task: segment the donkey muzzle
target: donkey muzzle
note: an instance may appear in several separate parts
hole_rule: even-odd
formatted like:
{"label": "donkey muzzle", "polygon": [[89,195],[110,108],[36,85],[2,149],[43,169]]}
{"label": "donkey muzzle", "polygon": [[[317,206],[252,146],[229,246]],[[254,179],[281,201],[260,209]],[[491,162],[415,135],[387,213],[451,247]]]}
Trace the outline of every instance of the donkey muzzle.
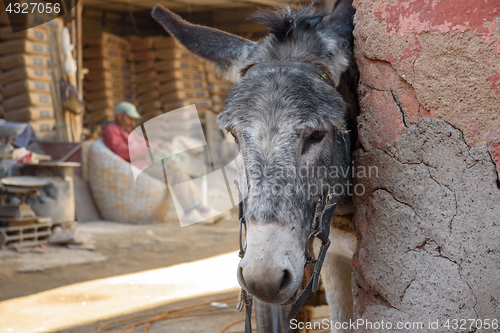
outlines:
{"label": "donkey muzzle", "polygon": [[237,274],[239,283],[243,289],[265,303],[274,304],[284,304],[294,297],[300,285],[302,277],[305,261],[304,246],[303,242],[300,242],[297,236],[283,225],[275,223],[257,224],[248,225],[247,244],[247,249],[244,258],[240,261]]}

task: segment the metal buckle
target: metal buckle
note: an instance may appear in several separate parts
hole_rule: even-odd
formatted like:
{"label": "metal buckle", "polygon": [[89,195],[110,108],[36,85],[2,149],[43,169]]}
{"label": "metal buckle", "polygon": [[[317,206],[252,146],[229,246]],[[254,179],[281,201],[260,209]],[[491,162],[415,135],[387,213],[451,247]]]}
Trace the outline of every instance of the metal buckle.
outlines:
{"label": "metal buckle", "polygon": [[[239,254],[238,254],[241,259],[243,258],[246,252],[247,244],[246,240],[247,232],[247,228],[246,223],[244,217],[241,217],[239,221],[239,245],[240,249]],[[242,235],[242,225],[244,225],[245,235],[245,242],[243,246]]]}
{"label": "metal buckle", "polygon": [[316,231],[313,231],[308,237],[305,244],[306,264],[313,263],[313,264],[316,263],[316,258],[315,260],[314,254],[311,254],[311,247],[315,238],[316,238]]}

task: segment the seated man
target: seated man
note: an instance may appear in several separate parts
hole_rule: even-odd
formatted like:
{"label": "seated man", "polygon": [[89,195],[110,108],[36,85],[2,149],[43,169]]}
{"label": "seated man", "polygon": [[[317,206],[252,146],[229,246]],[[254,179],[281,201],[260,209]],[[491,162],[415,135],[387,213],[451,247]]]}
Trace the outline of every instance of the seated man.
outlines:
{"label": "seated man", "polygon": [[[130,163],[130,156],[129,149],[142,149],[145,140],[133,131],[136,125],[136,121],[140,116],[133,104],[126,102],[122,102],[115,107],[115,122],[107,125],[103,132],[103,141],[108,148],[123,159]],[[217,211],[210,207],[204,206],[202,204],[201,196],[197,188],[192,184],[190,176],[183,170],[169,165],[168,172],[168,180],[173,184],[187,183],[183,192],[176,191],[176,197],[182,206],[185,214],[183,220],[189,223],[199,222],[204,221],[204,222],[213,223],[227,215]],[[164,181],[164,176],[163,169],[154,166],[146,168],[145,172],[158,179]],[[135,154],[136,156],[141,154],[141,150],[137,152],[140,154]],[[217,218],[209,218],[215,216]]]}

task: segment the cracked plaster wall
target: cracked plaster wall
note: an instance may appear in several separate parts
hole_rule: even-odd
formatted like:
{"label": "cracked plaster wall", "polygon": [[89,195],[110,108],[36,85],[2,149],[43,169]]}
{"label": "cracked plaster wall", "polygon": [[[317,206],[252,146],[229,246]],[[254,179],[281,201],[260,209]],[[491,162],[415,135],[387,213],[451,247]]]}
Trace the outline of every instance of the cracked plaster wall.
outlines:
{"label": "cracked plaster wall", "polygon": [[[358,177],[355,181],[363,186],[367,192],[355,198],[357,211],[354,222],[359,242],[353,262],[353,289],[355,300],[355,317],[377,322],[384,321],[398,322],[439,320],[441,325],[448,319],[500,319],[500,192],[498,180],[500,172],[500,108],[500,2],[483,0],[409,0],[354,0],[357,11],[355,32],[356,42],[356,57],[361,76],[360,87],[359,146],[355,157],[356,167],[378,167],[378,174]],[[442,326],[436,332],[447,332]],[[425,328],[414,332],[431,331]]]}

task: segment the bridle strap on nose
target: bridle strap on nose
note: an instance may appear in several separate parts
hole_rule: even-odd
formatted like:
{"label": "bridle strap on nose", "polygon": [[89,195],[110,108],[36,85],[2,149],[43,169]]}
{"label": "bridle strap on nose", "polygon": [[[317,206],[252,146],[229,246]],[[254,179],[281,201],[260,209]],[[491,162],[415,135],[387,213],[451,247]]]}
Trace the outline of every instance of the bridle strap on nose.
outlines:
{"label": "bridle strap on nose", "polygon": [[[306,287],[301,294],[292,308],[285,322],[287,326],[283,328],[283,333],[287,333],[290,328],[291,322],[296,316],[303,305],[311,293],[317,291],[319,284],[320,272],[330,244],[329,236],[331,223],[334,213],[337,207],[337,203],[332,203],[333,195],[331,188],[326,197],[321,200],[317,203],[316,209],[311,228],[311,232],[306,242],[306,255],[308,262],[314,263],[314,271]],[[252,333],[251,320],[252,296],[242,289],[238,306],[240,312],[244,306],[246,311],[245,326],[245,333]],[[238,189],[240,202],[239,211],[239,240],[240,250],[239,254],[240,258],[244,257],[246,250],[246,239],[244,244],[242,238],[243,227],[245,229],[245,238],[246,236],[246,223],[243,212],[243,202],[237,181],[235,181],[236,188]],[[309,248],[315,238],[320,239],[322,243],[320,249],[317,260],[309,255]],[[278,332],[273,329],[273,333],[278,333]]]}
{"label": "bridle strap on nose", "polygon": [[329,236],[331,221],[337,205],[336,203],[330,204],[332,198],[329,193],[324,203],[323,208],[319,216],[316,214],[313,224],[313,229],[306,243],[306,254],[309,253],[308,247],[316,237],[320,239],[322,243],[318,257],[316,260],[308,258],[314,263],[314,270],[309,282],[292,308],[285,322],[287,326],[283,328],[283,333],[287,333],[289,330],[291,325],[291,321],[295,318],[301,308],[311,293],[317,291],[319,284],[320,272],[330,244]]}
{"label": "bridle strap on nose", "polygon": [[[239,302],[237,306],[238,311],[242,311],[243,307],[245,307],[245,313],[246,311],[245,320],[245,333],[252,333],[251,321],[252,315],[252,311],[253,297],[249,294],[242,288],[240,293]],[[245,239],[246,237],[246,222],[243,213],[243,203],[241,191],[240,191],[238,182],[235,179],[234,182],[235,186],[238,191],[239,201],[239,248],[240,246],[239,256],[242,260],[245,255],[246,251],[246,238],[244,243],[243,241],[242,236],[243,228],[245,231]]]}

